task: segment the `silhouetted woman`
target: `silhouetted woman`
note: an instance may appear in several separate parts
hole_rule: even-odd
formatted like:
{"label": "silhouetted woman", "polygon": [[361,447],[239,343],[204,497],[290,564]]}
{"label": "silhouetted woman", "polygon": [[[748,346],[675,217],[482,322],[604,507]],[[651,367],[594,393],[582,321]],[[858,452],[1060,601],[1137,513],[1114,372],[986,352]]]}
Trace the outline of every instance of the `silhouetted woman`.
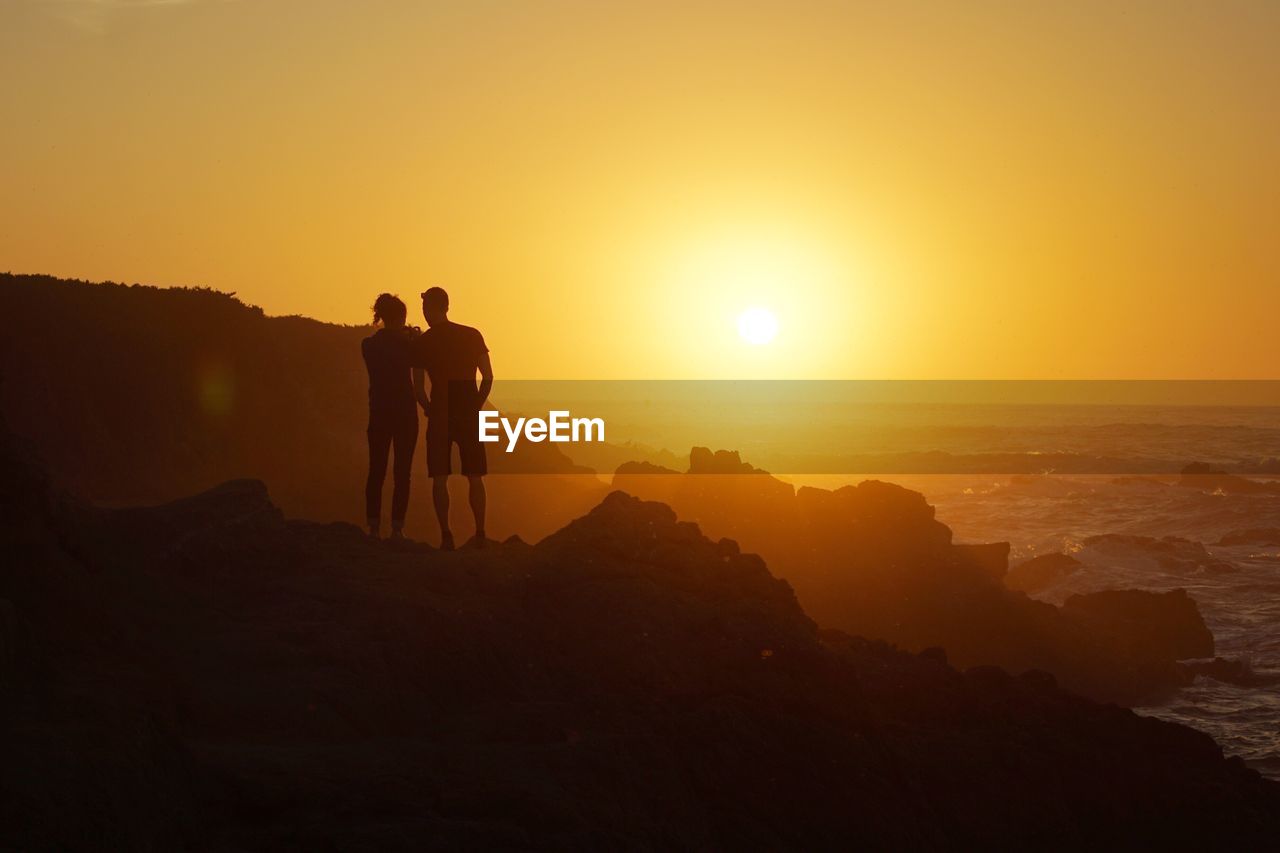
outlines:
{"label": "silhouetted woman", "polygon": [[369,377],[369,422],[368,426],[369,468],[366,486],[366,513],[370,536],[380,537],[382,493],[389,453],[394,447],[391,539],[401,539],[408,502],[412,462],[418,435],[417,401],[425,398],[422,370],[411,369],[411,349],[417,330],[406,326],[406,306],[398,297],[385,293],[378,296],[373,307],[375,323],[383,327],[362,341],[362,351]]}

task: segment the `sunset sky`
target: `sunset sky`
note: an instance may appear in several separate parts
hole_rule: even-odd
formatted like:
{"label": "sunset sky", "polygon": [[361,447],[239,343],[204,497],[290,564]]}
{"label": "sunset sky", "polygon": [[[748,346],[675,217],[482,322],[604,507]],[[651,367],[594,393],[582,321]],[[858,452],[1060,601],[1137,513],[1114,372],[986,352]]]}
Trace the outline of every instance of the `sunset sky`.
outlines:
{"label": "sunset sky", "polygon": [[[455,318],[484,330],[500,375],[529,377],[1116,378],[1277,378],[1280,369],[1280,2],[865,3],[421,2],[406,0],[0,0],[0,270],[229,290],[270,312],[361,324],[380,289],[412,297],[434,283],[452,292]],[[777,317],[777,338],[756,346],[740,338],[736,318],[751,307]]]}

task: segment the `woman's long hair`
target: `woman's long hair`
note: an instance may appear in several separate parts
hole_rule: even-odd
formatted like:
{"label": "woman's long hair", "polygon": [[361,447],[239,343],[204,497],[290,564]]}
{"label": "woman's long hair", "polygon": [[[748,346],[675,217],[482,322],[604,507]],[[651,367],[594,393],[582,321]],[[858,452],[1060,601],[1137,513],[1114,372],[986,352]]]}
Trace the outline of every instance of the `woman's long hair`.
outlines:
{"label": "woman's long hair", "polygon": [[407,309],[405,303],[398,297],[389,293],[381,293],[376,299],[372,308],[375,325],[380,323],[386,326],[388,319],[397,324],[403,324],[407,316]]}

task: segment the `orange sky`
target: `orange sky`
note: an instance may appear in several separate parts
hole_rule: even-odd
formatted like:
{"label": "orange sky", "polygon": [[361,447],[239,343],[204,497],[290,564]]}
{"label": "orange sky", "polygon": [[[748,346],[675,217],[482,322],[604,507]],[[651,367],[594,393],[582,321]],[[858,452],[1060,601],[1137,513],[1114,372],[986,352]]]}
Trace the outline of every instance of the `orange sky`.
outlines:
{"label": "orange sky", "polygon": [[[386,288],[410,297],[431,283],[451,289],[455,318],[484,329],[501,375],[530,377],[1243,378],[1280,376],[1280,99],[1280,2],[998,3],[398,2],[394,0],[5,0],[0,5],[0,270],[229,289],[270,311],[361,324],[375,293]],[[756,304],[774,311],[782,329],[773,344],[751,348],[737,337],[735,316]]]}

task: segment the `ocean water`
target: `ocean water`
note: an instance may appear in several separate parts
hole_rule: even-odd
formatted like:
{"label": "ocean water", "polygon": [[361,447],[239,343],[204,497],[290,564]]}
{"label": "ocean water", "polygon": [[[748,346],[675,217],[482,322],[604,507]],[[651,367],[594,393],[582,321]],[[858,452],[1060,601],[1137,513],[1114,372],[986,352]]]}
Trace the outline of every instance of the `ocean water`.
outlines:
{"label": "ocean water", "polygon": [[[1013,563],[1049,551],[1072,553],[1084,566],[1035,596],[1059,605],[1070,595],[1114,587],[1164,591],[1183,587],[1196,601],[1214,636],[1217,656],[1247,661],[1260,683],[1253,686],[1231,685],[1203,676],[1162,703],[1135,710],[1199,728],[1213,736],[1230,755],[1239,755],[1262,773],[1280,780],[1280,547],[1252,545],[1220,546],[1213,544],[1232,531],[1253,528],[1280,528],[1280,495],[1213,494],[1159,483],[1052,477],[1004,479],[982,485],[960,483],[961,478],[927,478],[935,482],[917,482],[960,541],[1011,541]],[[1172,535],[1186,542],[1159,541]]]}
{"label": "ocean water", "polygon": [[[1051,474],[1035,476],[985,475],[882,476],[925,493],[960,541],[1010,541],[1013,564],[1042,553],[1067,552],[1083,562],[1083,567],[1035,596],[1059,604],[1071,594],[1114,588],[1133,588],[1160,591],[1183,588],[1194,598],[1215,637],[1217,656],[1246,661],[1258,682],[1250,686],[1225,683],[1203,676],[1165,701],[1135,710],[1198,728],[1212,735],[1229,755],[1238,755],[1264,774],[1280,780],[1280,546],[1216,544],[1227,534],[1248,529],[1280,528],[1280,492],[1254,495],[1177,486],[1177,477],[1127,477],[1114,474],[1080,476]],[[1085,453],[1097,452],[1101,437],[1109,456],[1139,460],[1154,456],[1183,461],[1212,460],[1228,466],[1280,456],[1280,409],[1149,409],[1138,413],[1082,410],[1052,426],[1040,422],[1029,431],[1017,429],[1016,417],[986,431],[988,439],[1002,431],[1018,438],[1006,445],[994,440],[990,446],[1036,452],[1066,447]],[[1254,481],[1280,483],[1280,475],[1256,475]],[[1043,442],[1033,447],[1032,434]]]}

